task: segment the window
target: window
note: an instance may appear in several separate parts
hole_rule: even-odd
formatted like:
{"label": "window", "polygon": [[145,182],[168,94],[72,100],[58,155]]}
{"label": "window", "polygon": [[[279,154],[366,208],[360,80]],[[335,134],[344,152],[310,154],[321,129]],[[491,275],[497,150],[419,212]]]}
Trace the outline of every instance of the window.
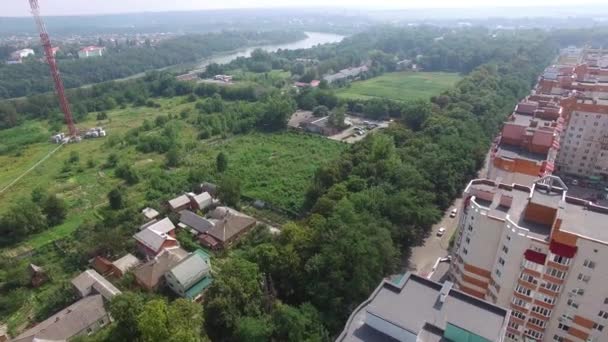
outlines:
{"label": "window", "polygon": [[603,332],[604,327],[603,325],[596,323],[593,324],[593,329],[601,332],[602,330]]}
{"label": "window", "polygon": [[526,319],[526,315],[519,311],[515,310],[512,311],[512,316],[513,316],[522,320],[524,320]]}
{"label": "window", "polygon": [[546,322],[535,317],[531,317],[529,320],[529,323],[533,324],[542,328],[545,326]]}
{"label": "window", "polygon": [[470,238],[468,237],[465,238],[465,243],[469,244],[470,242]]}
{"label": "window", "polygon": [[551,291],[555,292],[559,292],[560,288],[561,288],[560,285],[548,282],[541,282],[540,286]]}
{"label": "window", "polygon": [[91,335],[93,331],[92,330],[89,326],[87,329],[87,335]]}
{"label": "window", "polygon": [[556,278],[563,279],[565,278],[566,273],[563,271],[558,270],[554,268],[547,268],[547,270],[546,274]]}
{"label": "window", "polygon": [[527,302],[519,298],[515,297],[512,298],[512,303],[515,305],[528,309],[530,306],[531,305]]}
{"label": "window", "polygon": [[531,310],[532,311],[543,316],[548,317],[551,315],[552,311],[552,310],[543,307],[537,306],[533,306]]}
{"label": "window", "polygon": [[583,266],[588,268],[590,269],[594,269],[596,264],[595,263],[595,262],[588,259],[586,259],[583,264]]}
{"label": "window", "polygon": [[496,268],[495,273],[498,277],[501,277],[501,273],[499,269],[497,269]]}
{"label": "window", "polygon": [[604,304],[608,304],[608,297],[604,299]]}
{"label": "window", "polygon": [[510,332],[507,332],[506,335],[507,338],[513,341],[519,341],[519,338],[514,334]]}
{"label": "window", "polygon": [[466,255],[468,254],[468,252],[466,248],[463,248],[463,254]]}
{"label": "window", "polygon": [[538,282],[536,278],[535,278],[531,275],[524,273],[523,272],[520,278],[521,279],[529,283],[534,284],[536,285]]}
{"label": "window", "polygon": [[524,295],[530,297],[532,295],[532,291],[529,289],[520,285],[519,284],[516,288],[516,292]]}
{"label": "window", "polygon": [[548,304],[554,304],[556,300],[556,298],[542,293],[540,292],[536,292],[535,294],[535,298],[538,300]]}
{"label": "window", "polygon": [[604,319],[608,319],[608,312],[602,311],[601,310],[598,314],[598,316]]}
{"label": "window", "polygon": [[[584,281],[582,282],[588,283],[590,279],[590,276],[586,275],[584,275],[581,273],[580,272],[577,278],[580,281]],[[607,302],[606,304],[608,304]]]}
{"label": "window", "polygon": [[503,265],[504,267],[505,261],[503,258],[499,257],[498,262],[502,267]]}
{"label": "window", "polygon": [[564,341],[564,338],[558,335],[554,335],[553,340],[553,341],[562,342]]}
{"label": "window", "polygon": [[525,334],[533,338],[538,340],[542,340],[543,334],[537,331],[531,329],[527,329],[525,332]]}
{"label": "window", "polygon": [[558,325],[558,329],[565,331],[568,331],[570,327],[569,326],[562,323],[559,323]]}
{"label": "window", "polygon": [[[473,227],[474,226],[470,225],[468,226],[468,230],[472,232],[473,231]],[[473,219],[473,217],[470,218]]]}
{"label": "window", "polygon": [[566,265],[566,266],[570,264],[571,260],[570,258],[565,257],[558,255],[553,255],[553,259],[552,257],[553,262],[555,262],[562,265]]}
{"label": "window", "polygon": [[516,330],[519,330],[519,324],[512,321],[509,322],[509,327]]}
{"label": "window", "polygon": [[575,288],[571,290],[572,293],[578,295],[582,296],[583,294],[584,296],[584,289],[580,288]]}
{"label": "window", "polygon": [[503,245],[502,250],[506,255],[508,252],[508,248],[504,245]]}
{"label": "window", "polygon": [[568,299],[567,304],[569,306],[574,308],[578,308],[579,307],[578,303],[577,303],[573,300],[572,299]]}

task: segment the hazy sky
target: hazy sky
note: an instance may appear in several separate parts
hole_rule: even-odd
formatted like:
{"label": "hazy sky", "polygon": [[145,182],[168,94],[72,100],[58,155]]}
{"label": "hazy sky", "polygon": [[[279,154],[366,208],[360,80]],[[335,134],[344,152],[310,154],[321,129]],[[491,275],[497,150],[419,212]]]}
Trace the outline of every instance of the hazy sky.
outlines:
{"label": "hazy sky", "polygon": [[[44,15],[100,14],[151,11],[175,11],[205,9],[232,8],[258,8],[281,7],[343,7],[347,8],[364,7],[372,7],[381,9],[394,8],[423,8],[444,7],[448,8],[522,6],[555,6],[572,5],[580,2],[569,0],[428,0],[423,1],[417,0],[284,0],[223,0],[219,1],[199,0],[38,0]],[[29,4],[27,0],[0,0],[0,16],[29,16]],[[604,4],[606,0],[582,0],[586,4]]]}

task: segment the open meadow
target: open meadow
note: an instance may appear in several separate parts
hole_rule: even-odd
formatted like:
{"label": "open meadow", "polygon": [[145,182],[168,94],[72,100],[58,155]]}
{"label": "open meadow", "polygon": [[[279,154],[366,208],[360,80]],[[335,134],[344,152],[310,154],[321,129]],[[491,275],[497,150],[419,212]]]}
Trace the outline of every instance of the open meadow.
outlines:
{"label": "open meadow", "polygon": [[342,98],[349,99],[360,99],[365,100],[375,98],[383,98],[402,101],[416,99],[427,99],[444,91],[451,88],[462,78],[458,73],[436,72],[391,72],[367,80],[352,82],[349,86],[337,90],[337,95]]}

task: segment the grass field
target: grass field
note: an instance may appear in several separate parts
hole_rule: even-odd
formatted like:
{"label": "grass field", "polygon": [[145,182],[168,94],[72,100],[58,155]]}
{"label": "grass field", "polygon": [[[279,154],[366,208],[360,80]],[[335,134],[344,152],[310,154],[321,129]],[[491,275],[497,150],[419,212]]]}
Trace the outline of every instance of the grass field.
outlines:
{"label": "grass field", "polygon": [[[142,182],[128,187],[128,196],[131,202],[145,204],[147,187],[146,176],[149,172],[161,170],[171,177],[184,177],[191,168],[206,170],[207,178],[200,181],[217,181],[215,173],[215,158],[220,151],[226,152],[229,162],[228,173],[236,176],[241,180],[243,195],[259,198],[282,208],[298,210],[304,199],[305,193],[316,168],[323,163],[334,159],[347,147],[343,144],[316,136],[286,132],[269,134],[255,133],[205,141],[197,140],[197,129],[184,120],[180,120],[180,143],[188,148],[188,152],[184,152],[182,167],[171,170],[164,169],[164,155],[153,153],[141,153],[135,150],[135,146],[123,146],[109,147],[107,141],[115,137],[123,136],[129,129],[140,126],[144,119],[151,121],[160,114],[178,114],[185,109],[189,109],[194,113],[194,103],[185,103],[184,98],[156,99],[161,108],[133,107],[108,111],[109,120],[95,121],[96,113],[90,113],[88,120],[80,123],[79,127],[105,126],[109,137],[97,139],[84,140],[80,143],[65,145],[47,160],[4,193],[0,193],[0,214],[9,209],[16,199],[30,196],[33,189],[41,187],[65,199],[69,209],[68,217],[64,223],[32,236],[17,245],[8,247],[0,251],[12,256],[26,252],[67,236],[77,229],[86,220],[94,217],[96,208],[106,204],[108,191],[122,181],[114,176],[114,171],[103,167],[110,153],[118,154],[120,162],[132,165],[142,176]],[[12,138],[3,141],[21,143],[18,138],[24,131],[32,132],[37,142],[25,144],[15,153],[0,154],[0,190],[57,146],[48,142],[48,125],[44,122],[29,122],[22,126],[0,132],[0,136]],[[66,169],[67,160],[74,151],[79,153],[80,161]],[[166,196],[172,196],[184,190],[177,188]]]}
{"label": "grass field", "polygon": [[345,144],[313,135],[289,132],[268,134],[256,133],[235,137],[215,143],[209,146],[204,153],[197,153],[191,157],[198,166],[206,169],[214,168],[216,155],[220,151],[224,152],[228,158],[228,174],[233,175],[240,179],[243,193],[250,197],[261,199],[280,207],[294,211],[298,211],[303,203],[305,193],[311,183],[315,170],[324,163],[337,158],[341,152],[346,148]]}
{"label": "grass field", "polygon": [[355,81],[348,87],[337,90],[337,95],[342,98],[353,99],[358,99],[385,98],[393,100],[407,100],[423,98],[426,99],[452,87],[457,82],[462,78],[458,73],[433,72],[393,72],[363,81]]}

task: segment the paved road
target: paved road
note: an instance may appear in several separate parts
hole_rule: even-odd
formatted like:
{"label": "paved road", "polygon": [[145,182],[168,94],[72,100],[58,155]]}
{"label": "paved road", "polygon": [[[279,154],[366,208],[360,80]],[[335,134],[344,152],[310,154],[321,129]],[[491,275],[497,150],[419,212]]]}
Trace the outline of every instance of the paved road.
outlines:
{"label": "paved road", "polygon": [[[460,208],[463,200],[459,197],[450,208],[446,212],[441,221],[433,226],[431,234],[426,239],[422,245],[412,249],[412,253],[409,262],[409,270],[423,276],[428,276],[431,272],[434,265],[438,258],[446,257],[448,254],[447,250],[449,246],[449,241],[456,228],[460,212]],[[458,217],[452,218],[449,217],[450,211],[455,207],[459,209]],[[445,227],[447,232],[441,237],[436,236],[437,232],[440,227]]]}
{"label": "paved road", "polygon": [[[456,228],[461,214],[462,198],[457,198],[446,211],[441,221],[433,226],[431,234],[426,238],[422,245],[412,249],[412,253],[410,257],[408,270],[426,277],[430,275],[438,258],[442,258],[448,255],[448,250],[450,237],[454,234]],[[432,279],[441,279],[447,270],[446,264],[441,263],[436,272],[432,274]],[[487,176],[489,161],[489,151],[482,168],[478,173],[478,178],[483,178]],[[436,236],[437,232],[440,227],[446,228],[445,234],[441,237]],[[454,218],[449,217],[450,213],[453,208],[458,208],[458,215]]]}

